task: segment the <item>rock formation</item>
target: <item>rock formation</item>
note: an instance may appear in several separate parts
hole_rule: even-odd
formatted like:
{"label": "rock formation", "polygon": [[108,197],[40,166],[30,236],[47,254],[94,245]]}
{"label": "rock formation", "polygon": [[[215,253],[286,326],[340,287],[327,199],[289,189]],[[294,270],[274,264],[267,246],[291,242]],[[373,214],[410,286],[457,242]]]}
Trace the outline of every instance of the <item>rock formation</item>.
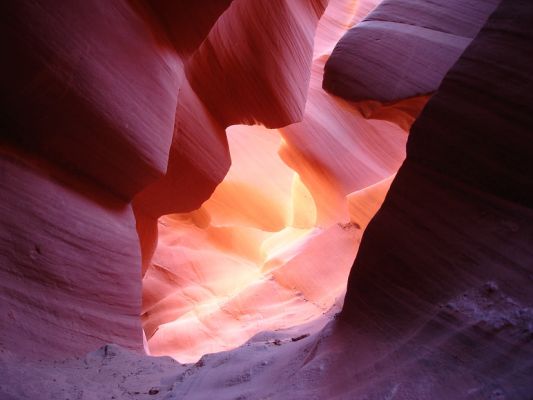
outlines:
{"label": "rock formation", "polygon": [[395,0],[219,0],[209,2],[150,0],[123,0],[52,3],[38,0],[2,4],[2,40],[7,60],[1,82],[3,131],[0,146],[0,399],[207,399],[530,399],[533,393],[533,229],[532,96],[530,70],[533,63],[533,6],[526,0],[432,2]]}
{"label": "rock formation", "polygon": [[2,280],[1,342],[9,348],[26,355],[58,357],[86,352],[104,340],[112,340],[131,348],[142,349],[142,331],[137,317],[140,306],[140,255],[130,201],[143,187],[165,172],[171,139],[181,63],[177,57],[160,48],[150,27],[123,1],[70,3],[58,7],[48,2],[25,1],[2,4],[2,43],[7,61],[2,78],[2,235],[4,242],[1,258]]}
{"label": "rock formation", "polygon": [[[3,236],[9,251],[2,254],[2,272],[5,276],[2,342],[23,355],[59,357],[87,352],[98,343],[110,341],[135,349],[142,348],[142,332],[139,325],[141,264],[146,269],[157,244],[157,218],[165,214],[195,210],[207,199],[226,173],[230,163],[224,129],[230,122],[201,87],[199,77],[213,86],[222,76],[207,76],[213,57],[219,57],[228,78],[234,65],[248,65],[233,75],[236,83],[247,75],[255,98],[254,82],[268,81],[273,95],[265,97],[265,103],[280,103],[280,109],[261,108],[262,115],[249,110],[249,99],[230,109],[239,122],[253,120],[267,124],[285,114],[277,124],[295,123],[304,107],[314,29],[326,5],[319,1],[260,1],[252,3],[242,0],[214,3],[208,9],[189,4],[178,6],[162,1],[92,1],[59,5],[36,0],[2,5],[2,39],[9,62],[2,77],[3,131],[2,138]],[[273,70],[263,62],[251,62],[250,45],[232,46],[238,38],[221,34],[233,26],[243,27],[242,38],[263,38],[252,47],[288,68]],[[77,284],[85,288],[87,295],[80,294],[82,305],[61,300],[65,295],[76,297]],[[20,205],[16,193],[35,186],[25,206]],[[267,16],[282,13],[287,31],[276,30],[277,22]],[[177,14],[198,19],[179,25],[168,24]],[[248,16],[256,15],[267,31],[260,33]],[[295,89],[276,86],[283,76]],[[9,175],[20,176],[17,186],[7,181]],[[77,249],[82,253],[93,251],[99,255],[75,256]],[[15,223],[17,219],[35,221],[27,226]],[[228,98],[218,104],[228,104],[230,87],[222,89]],[[56,258],[65,251],[65,268]],[[43,222],[33,211],[42,208]],[[59,321],[66,320],[72,327],[65,329]],[[26,283],[34,286],[28,298]],[[50,275],[51,279],[39,279],[41,273]],[[57,191],[57,199],[44,194]],[[47,199],[37,208],[36,200]],[[135,226],[140,240],[140,247],[135,236]],[[52,232],[42,246],[46,232]],[[116,327],[103,321],[117,321]],[[224,49],[224,57],[215,55]]]}
{"label": "rock formation", "polygon": [[[431,93],[437,89],[442,79],[483,25],[490,14],[498,4],[499,0],[475,1],[450,0],[439,4],[429,0],[385,0],[361,23],[347,32],[337,45],[326,65],[324,77],[324,88],[334,94],[350,100],[376,100],[388,102]],[[388,61],[383,63],[384,54]]]}
{"label": "rock formation", "polygon": [[[259,331],[291,327],[320,316],[343,296],[348,273],[364,227],[382,202],[391,179],[403,160],[407,130],[426,100],[418,98],[396,105],[383,106],[377,102],[354,104],[327,95],[321,88],[323,62],[344,31],[363,17],[364,4],[344,10],[342,0],[330,4],[317,29],[309,89],[302,121],[276,130],[238,124],[227,129],[232,165],[226,177],[201,208],[191,213],[161,217],[158,227],[152,219],[152,238],[159,230],[159,244],[150,248],[154,251],[152,262],[147,264],[143,284],[143,322],[150,351],[152,355],[171,355],[181,361],[195,362],[205,353],[230,349],[242,344]],[[166,183],[162,180],[166,188],[176,191],[175,197],[145,190],[151,197],[143,200],[152,210],[163,201],[170,206],[191,197],[195,186],[189,185],[189,197],[180,196],[178,181],[173,186]],[[185,142],[175,149],[183,153]],[[166,215],[178,209],[166,208]],[[186,154],[199,152],[191,147]],[[193,160],[203,160],[200,152]]]}
{"label": "rock formation", "polygon": [[[376,347],[373,359],[357,362],[346,378],[352,381],[367,375],[364,368],[378,368],[377,358],[384,369],[380,373],[396,396],[444,398],[528,398],[532,392],[530,376],[533,366],[532,320],[532,259],[531,200],[533,177],[531,130],[532,92],[523,89],[533,61],[531,50],[533,7],[528,2],[504,0],[449,73],[412,128],[407,147],[407,158],[395,178],[383,206],[366,230],[357,258],[351,273],[342,318],[352,333],[349,342],[371,337]],[[357,391],[358,395],[382,392],[377,382]],[[359,350],[354,349],[353,357],[359,357]]]}

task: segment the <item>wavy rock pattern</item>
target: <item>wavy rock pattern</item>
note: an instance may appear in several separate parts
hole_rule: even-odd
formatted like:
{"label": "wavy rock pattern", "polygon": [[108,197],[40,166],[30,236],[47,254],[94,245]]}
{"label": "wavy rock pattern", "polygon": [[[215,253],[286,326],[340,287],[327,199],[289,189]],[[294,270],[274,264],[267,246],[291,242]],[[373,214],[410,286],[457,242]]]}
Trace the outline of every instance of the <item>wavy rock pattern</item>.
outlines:
{"label": "wavy rock pattern", "polygon": [[[314,63],[309,94],[303,121],[280,129],[284,142],[280,150],[281,158],[298,173],[304,183],[309,189],[317,204],[319,224],[325,225],[345,220],[347,214],[345,196],[352,192],[374,184],[394,174],[405,157],[405,144],[408,133],[395,123],[365,118],[358,105],[351,104],[327,94],[320,88],[323,62],[321,57]],[[399,113],[391,113],[392,118]]]}
{"label": "wavy rock pattern", "polygon": [[169,40],[180,55],[185,56],[192,54],[199,46],[208,34],[210,30],[220,16],[230,5],[233,0],[211,0],[207,2],[188,1],[156,0],[143,0],[159,21]]}
{"label": "wavy rock pattern", "polygon": [[323,86],[329,92],[350,100],[375,100],[388,102],[431,93],[437,89],[443,77],[456,61],[498,4],[498,0],[481,1],[477,0],[465,1],[459,0],[447,1],[441,4],[426,0],[385,0],[364,21],[346,33],[337,45],[326,65]]}
{"label": "wavy rock pattern", "polygon": [[252,3],[245,0],[235,0],[214,26],[207,38],[187,63],[187,75],[192,87],[202,101],[219,121],[225,126],[237,124],[249,124],[260,123],[270,128],[280,127],[298,121],[301,117],[305,103],[312,55],[314,31],[326,4],[325,0],[259,0]]}
{"label": "wavy rock pattern", "polygon": [[[218,109],[209,107],[199,90],[191,88],[182,66],[202,57],[193,54],[217,19],[229,6],[229,1],[211,2],[208,8],[185,2],[178,4],[162,1],[90,1],[60,5],[34,0],[2,5],[2,41],[9,61],[2,75],[3,130],[2,137],[2,175],[22,175],[12,171],[11,158],[16,156],[22,165],[30,164],[17,188],[29,196],[30,209],[18,207],[16,192],[6,189],[1,224],[7,248],[19,240],[40,243],[44,233],[32,225],[18,227],[10,213],[15,209],[22,220],[35,221],[36,196],[28,190],[34,185],[45,193],[57,191],[59,200],[43,194],[43,214],[50,213],[43,229],[54,233],[46,242],[46,252],[54,255],[52,260],[23,262],[25,249],[14,249],[1,268],[6,277],[2,294],[9,300],[1,315],[7,324],[15,314],[19,320],[1,333],[2,342],[28,356],[80,354],[105,341],[116,341],[127,347],[139,349],[143,340],[139,327],[140,263],[146,270],[157,244],[157,218],[163,214],[190,211],[199,207],[209,196],[228,170],[230,163],[225,133],[226,121],[217,117]],[[279,91],[275,100],[265,94],[266,101],[282,102],[282,97],[292,96],[303,104],[305,97],[298,88],[307,88],[309,73],[305,68],[312,55],[311,43],[317,20],[326,5],[316,0],[296,2],[236,2],[214,29],[228,29],[247,15],[256,15],[267,29],[255,51],[268,52],[272,32],[276,31],[278,21],[265,18],[281,9],[287,11],[283,51],[273,53],[281,65],[295,65],[291,79],[295,93]],[[33,285],[41,301],[24,304],[24,281],[6,289],[18,275],[28,276],[27,285]],[[296,114],[279,108],[262,114],[259,121],[265,123],[281,114],[292,116],[285,123],[295,122]],[[262,81],[265,72],[258,61],[247,78],[252,82]],[[38,271],[55,276],[60,268],[62,276],[55,287],[53,280],[40,283]],[[232,107],[239,119],[246,119],[248,111],[246,102]],[[73,257],[76,248],[83,254],[92,243],[98,255]],[[77,284],[84,287],[80,292],[98,300],[76,299]],[[62,250],[71,268],[65,269],[58,266]],[[82,319],[69,330],[57,322]],[[71,308],[62,300],[66,293],[74,298]],[[19,317],[23,308],[32,316],[25,322]],[[142,254],[138,253],[133,221],[136,226]],[[118,285],[115,277],[123,271],[125,280]],[[130,202],[134,197],[135,221],[131,215]],[[188,74],[195,74],[195,67],[187,65]],[[59,217],[58,206],[65,210],[64,218]],[[270,76],[271,90],[278,83]],[[102,238],[110,242],[106,248],[101,242]],[[21,328],[25,334],[13,334]],[[36,350],[33,341],[41,343]]]}
{"label": "wavy rock pattern", "polygon": [[[7,48],[17,62],[3,77],[5,128],[0,149],[0,397],[8,399],[63,398],[204,398],[379,399],[530,399],[533,388],[532,201],[532,96],[531,85],[533,6],[527,0],[504,0],[458,61],[414,125],[408,144],[407,159],[395,177],[409,128],[428,98],[415,96],[389,105],[376,100],[354,103],[331,97],[320,90],[322,67],[336,36],[356,22],[376,3],[333,0],[318,26],[315,51],[311,57],[312,32],[325,4],[317,1],[231,2],[213,2],[193,33],[190,19],[181,27],[171,24],[176,8],[165,2],[86,1],[78,9],[29,0],[4,6]],[[458,14],[439,11],[439,3],[385,1],[362,26],[415,23],[421,26],[390,31],[402,43],[406,31],[429,30],[432,39],[449,35],[452,48],[458,36],[473,37],[492,2],[457,2]],[[307,322],[295,328],[257,334],[239,349],[206,356],[192,366],[140,355],[142,333],[139,325],[141,261],[134,224],[139,232],[144,274],[143,324],[152,348],[172,355],[184,342],[191,350],[188,357],[237,345],[260,330]],[[281,74],[269,75],[262,64],[253,67],[249,42],[240,55],[233,51],[243,38],[262,45],[260,53],[280,56]],[[234,166],[206,203],[196,210],[230,167],[224,130],[230,120],[278,125],[290,121],[293,125],[276,130],[235,125],[227,130]],[[275,88],[275,77],[284,83],[292,75],[290,94],[266,90],[254,103],[251,90],[236,98],[231,92],[240,78],[253,83],[247,88]],[[331,295],[342,292],[351,257],[366,227],[340,317],[333,315],[343,300]],[[82,353],[108,339],[136,350],[135,354],[111,344],[80,358],[48,361]],[[144,121],[151,136],[149,147],[135,148]],[[101,68],[113,77],[101,81],[88,79]],[[266,151],[279,147],[281,156],[294,170]],[[214,56],[225,69],[208,71]],[[279,15],[284,29],[277,29],[269,15]],[[253,15],[262,32],[243,22]],[[75,58],[95,50],[102,58]],[[418,83],[438,82],[424,73]],[[377,217],[370,219],[391,186]],[[257,106],[273,103],[273,114]],[[181,43],[180,29],[192,35]],[[82,150],[93,151],[92,157],[81,158]],[[137,114],[146,105],[147,121]],[[139,40],[126,43],[120,33]],[[211,72],[213,81],[199,79]],[[14,40],[20,28],[21,46]],[[188,214],[159,215],[194,210]],[[267,181],[276,172],[282,178]],[[239,203],[240,214],[230,207]]]}
{"label": "wavy rock pattern", "polygon": [[[2,4],[2,47],[6,49],[5,57],[10,60],[2,74],[2,114],[5,125],[2,136],[13,142],[80,174],[86,175],[125,200],[129,200],[146,185],[165,172],[172,133],[181,65],[179,58],[159,46],[149,27],[124,1],[114,0],[108,2],[88,1],[80,4],[67,2],[56,8],[48,2],[36,0]],[[97,30],[93,21],[99,21]]]}
{"label": "wavy rock pattern", "polygon": [[44,357],[61,358],[86,351],[110,340],[133,349],[142,350],[142,333],[138,316],[140,305],[140,257],[133,213],[130,206],[94,185],[83,181],[11,148],[2,147],[0,155],[0,210],[1,218],[0,243],[3,250],[0,254],[0,279],[1,283],[0,342],[1,347],[33,358]]}
{"label": "wavy rock pattern", "polygon": [[[365,370],[378,367],[377,358],[385,368],[381,375],[398,396],[442,398],[527,398],[533,390],[527,375],[531,373],[533,349],[531,332],[533,297],[530,289],[533,269],[531,190],[533,180],[531,158],[525,154],[533,154],[531,137],[533,96],[523,85],[531,81],[528,70],[533,61],[531,51],[533,8],[528,1],[504,1],[449,73],[411,130],[406,161],[398,173],[382,207],[367,229],[351,274],[342,319],[349,324],[345,341],[371,340],[377,347],[372,358],[359,358],[345,380],[353,381],[365,375]],[[379,393],[378,382],[356,393]],[[397,373],[398,377],[389,380],[386,375]],[[354,347],[353,357],[361,355]]]}
{"label": "wavy rock pattern", "polygon": [[142,350],[142,332],[138,317],[140,310],[140,256],[134,219],[129,200],[146,185],[165,172],[172,134],[179,82],[182,71],[181,62],[177,56],[161,47],[150,26],[124,1],[70,3],[65,1],[60,8],[48,2],[25,1],[2,4],[2,42],[7,62],[2,77],[2,113],[4,124],[1,147],[2,209],[0,220],[2,239],[2,303],[0,339],[2,346],[29,357],[59,357],[86,352],[104,341],[118,341],[128,348]]}
{"label": "wavy rock pattern", "polygon": [[[410,281],[403,278],[402,290],[410,291],[405,284],[421,286],[425,270],[437,280],[437,273],[443,273],[441,284],[460,291],[461,283],[444,285],[448,279],[462,281],[467,284],[483,279],[516,279],[514,286],[517,295],[532,256],[525,245],[531,238],[526,227],[532,203],[532,164],[528,155],[533,154],[529,129],[533,124],[530,111],[533,103],[532,93],[523,89],[523,82],[528,82],[527,71],[533,57],[527,51],[532,34],[529,24],[533,9],[524,2],[504,1],[472,44],[448,74],[438,92],[430,101],[419,119],[415,122],[409,138],[407,159],[397,175],[384,205],[369,229],[367,241],[374,246],[389,248],[381,240],[394,241],[394,248],[402,248],[397,242],[406,236],[387,238],[392,229],[383,230],[379,228],[381,220],[401,221],[406,217],[392,210],[400,209],[412,216],[413,221],[425,221],[422,226],[428,226],[423,240],[434,243],[432,247],[421,246],[394,260],[388,268],[386,260],[380,257],[379,266],[367,267],[355,268],[352,282],[363,287],[371,281],[380,286],[386,286],[388,293],[398,285],[369,278],[358,279],[368,273],[378,275],[387,280],[394,278],[388,273],[379,272],[381,268],[395,270],[394,274],[413,275],[418,279]],[[438,231],[438,217],[446,219],[451,231],[461,236],[462,240]],[[514,234],[515,253],[511,254],[506,248],[510,243],[509,234]],[[365,264],[365,254],[373,253],[362,249],[357,263]],[[428,232],[449,237],[445,246],[442,238],[430,237]],[[462,279],[460,269],[470,276]],[[399,265],[405,265],[410,268],[403,272]],[[469,252],[469,257],[463,259],[462,252]],[[531,301],[529,296],[519,298],[523,301]],[[412,211],[402,205],[413,204]],[[438,259],[447,264],[439,268]],[[432,269],[425,269],[424,264],[432,264]],[[517,221],[517,215],[523,215],[522,221]],[[493,254],[499,254],[505,258],[499,259]],[[439,292],[433,291],[431,296],[438,296]],[[437,255],[444,250],[446,257]],[[417,187],[417,192],[408,189]]]}
{"label": "wavy rock pattern", "polygon": [[227,129],[233,163],[227,176],[201,208],[193,213],[167,216],[159,220],[159,244],[143,282],[143,322],[151,354],[172,356],[183,362],[196,361],[204,354],[233,348],[243,343],[259,331],[297,325],[312,319],[328,310],[343,291],[355,249],[361,232],[350,224],[316,227],[316,208],[313,198],[299,179],[298,175],[280,160],[276,153],[280,143],[280,133],[260,127],[235,126]]}
{"label": "wavy rock pattern", "polygon": [[[284,124],[298,121],[299,114],[292,111],[292,107],[303,107],[305,96],[301,96],[308,84],[309,71],[307,66],[313,50],[306,43],[311,43],[318,18],[326,6],[320,1],[310,0],[296,2],[278,1],[265,1],[249,2],[240,0],[233,2],[217,21],[199,48],[191,54],[187,54],[187,49],[183,50],[186,61],[187,76],[181,89],[167,173],[137,196],[134,205],[143,252],[143,272],[148,268],[157,242],[157,218],[166,214],[192,211],[207,199],[228,171],[230,161],[224,129],[231,124],[243,121],[261,123],[265,125],[283,123],[274,121],[282,116]],[[150,2],[159,10],[184,7],[195,16],[197,12],[192,4],[169,6],[159,2]],[[271,68],[260,59],[255,59],[254,54],[271,54],[271,63],[284,67]],[[224,2],[216,2],[202,17],[209,17],[214,9],[221,11],[225,8]],[[280,21],[268,17],[281,12],[287,18]],[[279,88],[280,78],[291,83],[290,87]],[[187,24],[182,28],[174,27],[187,31],[192,28]],[[171,35],[179,51],[176,35]],[[255,111],[250,108],[255,103],[260,104]],[[279,27],[282,22],[286,30],[280,32]],[[233,113],[230,119],[226,116],[227,112]],[[198,36],[193,36],[192,41],[198,40]],[[255,115],[251,120],[249,116],[251,112]],[[202,31],[194,29],[195,35]],[[183,187],[188,190],[184,196]],[[284,43],[280,48],[276,43]]]}
{"label": "wavy rock pattern", "polygon": [[[280,329],[301,324],[321,315],[343,296],[349,268],[355,255],[362,231],[381,204],[391,180],[404,158],[406,132],[425,102],[426,98],[417,98],[385,106],[377,101],[355,104],[328,95],[320,88],[324,60],[344,31],[364,17],[364,12],[371,9],[375,2],[357,3],[335,0],[327,8],[317,27],[310,85],[302,121],[275,131],[256,126],[235,125],[227,129],[232,165],[226,177],[200,209],[191,213],[162,217],[158,224],[152,219],[146,234],[153,238],[159,233],[159,244],[148,248],[154,259],[145,258],[143,321],[151,354],[170,355],[181,361],[197,361],[202,354],[234,348],[261,330]],[[170,205],[179,205],[183,198],[153,195],[154,201],[144,201],[153,208],[163,200]]]}

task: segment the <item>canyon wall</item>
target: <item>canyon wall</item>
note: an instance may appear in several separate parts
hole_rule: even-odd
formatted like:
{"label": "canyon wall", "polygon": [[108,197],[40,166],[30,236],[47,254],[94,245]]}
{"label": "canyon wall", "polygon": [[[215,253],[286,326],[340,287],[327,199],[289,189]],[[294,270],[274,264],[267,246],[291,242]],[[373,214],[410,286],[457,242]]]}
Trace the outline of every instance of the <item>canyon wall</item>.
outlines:
{"label": "canyon wall", "polygon": [[[531,289],[533,276],[532,145],[531,135],[533,123],[530,67],[533,63],[531,48],[533,36],[533,8],[530,2],[504,0],[446,77],[412,128],[407,145],[407,158],[394,180],[383,205],[365,232],[356,261],[351,271],[338,340],[354,350],[343,359],[352,360],[352,368],[345,375],[346,383],[366,379],[369,368],[381,370],[371,381],[354,391],[353,396],[374,393],[421,398],[527,398],[531,394],[533,293]],[[362,343],[370,343],[371,352],[361,351]]]}
{"label": "canyon wall", "polygon": [[[467,286],[495,279],[521,301],[531,302],[530,292],[526,290],[532,253],[527,245],[531,239],[528,220],[532,203],[533,165],[529,156],[533,153],[530,129],[533,125],[530,111],[533,103],[532,92],[523,89],[529,80],[528,73],[532,60],[528,47],[532,36],[530,25],[533,8],[522,1],[504,1],[474,41],[446,76],[442,84],[413,126],[407,143],[407,158],[396,176],[383,206],[368,228],[357,260],[353,269],[345,308],[348,314],[360,296],[383,307],[390,301],[394,302],[392,318],[402,318],[403,304],[397,300],[402,297],[396,290],[409,294],[421,293],[416,306],[405,304],[405,312],[456,294]],[[380,287],[384,288],[385,296],[375,296]],[[379,249],[387,249],[385,254],[381,250],[377,259],[372,256]]]}
{"label": "canyon wall", "polygon": [[2,251],[1,255],[2,283],[1,342],[4,348],[34,357],[52,356],[57,357],[86,351],[104,341],[113,340],[129,348],[142,349],[142,330],[137,316],[140,308],[140,252],[130,200],[142,188],[165,172],[172,134],[181,63],[172,53],[161,48],[151,30],[126,2],[65,2],[59,7],[46,2],[26,1],[2,4],[2,47],[6,50],[2,78],[2,218]]}
{"label": "canyon wall", "polygon": [[[532,80],[533,6],[526,0],[447,2],[444,6],[424,1],[331,1],[321,21],[325,1],[213,1],[208,8],[162,1],[90,1],[53,7],[43,1],[31,0],[2,5],[2,42],[10,60],[2,74],[2,132],[0,150],[0,394],[9,399],[83,396],[137,398],[447,399],[529,399],[533,390],[533,245]],[[184,366],[170,360],[142,356],[141,311],[146,332],[161,353],[171,354],[185,341],[195,354],[214,350],[208,338],[223,332],[215,341],[236,346],[261,329],[287,328],[287,322],[307,323],[288,330],[260,333],[236,350],[205,356],[197,364]],[[334,316],[326,310],[343,299],[331,298],[332,289],[342,293],[344,266],[361,241],[350,275],[342,314]],[[229,297],[242,281],[263,276],[220,308],[214,294]],[[136,355],[110,344],[79,359],[51,362],[46,359],[78,356],[109,341],[136,351]],[[320,88],[325,63],[325,87],[346,99],[330,96]],[[258,122],[278,130],[240,125],[227,125]],[[336,40],[353,26],[326,62]],[[278,148],[281,160],[261,152]],[[280,245],[288,236],[296,246],[289,249]],[[196,311],[190,298],[206,300]],[[267,178],[275,172],[282,177],[272,184]],[[141,277],[145,278],[144,299],[141,305]],[[324,315],[316,321],[306,318],[316,312]],[[363,24],[354,25],[376,6]],[[181,313],[190,325],[174,320]],[[436,91],[430,99],[418,94]]]}
{"label": "canyon wall", "polygon": [[[142,267],[147,267],[157,242],[157,218],[164,214],[190,211],[202,205],[225,175],[230,165],[225,129],[230,123],[255,121],[267,124],[286,124],[298,121],[305,103],[314,30],[327,3],[318,0],[249,2],[244,0],[211,2],[209,8],[189,2],[178,5],[164,1],[120,1],[50,2],[29,0],[1,5],[2,34],[0,39],[9,63],[3,65],[1,82],[2,116],[2,197],[1,238],[2,301],[0,342],[5,349],[33,357],[81,354],[107,341],[140,350],[143,342],[140,320]],[[251,93],[222,112],[219,106],[231,104],[235,87]],[[276,19],[268,16],[283,14],[283,31]],[[251,54],[269,54],[268,60],[256,60]],[[214,61],[221,67],[213,76],[209,75]],[[210,101],[217,96],[209,91],[218,86],[217,104]],[[251,110],[252,99],[260,99],[259,106]]]}
{"label": "canyon wall", "polygon": [[431,93],[437,89],[443,77],[460,56],[466,47],[484,24],[488,16],[498,6],[499,0],[478,1],[474,0],[465,1],[459,0],[447,1],[440,4],[426,0],[384,0],[362,22],[347,32],[337,44],[325,67],[323,86],[327,91],[347,99],[356,101],[369,99],[389,102]]}
{"label": "canyon wall", "polygon": [[[404,158],[408,130],[428,97],[418,97],[386,106],[376,101],[356,104],[328,95],[321,87],[324,63],[343,33],[351,26],[357,23],[376,5],[375,1],[359,2],[335,0],[330,2],[315,31],[310,80],[301,121],[276,129],[257,126],[234,125],[226,129],[232,161],[228,174],[206,202],[198,210],[161,217],[152,230],[159,232],[159,243],[147,265],[143,280],[143,304],[142,319],[151,355],[170,355],[182,362],[197,361],[203,354],[232,349],[244,343],[258,332],[282,329],[298,325],[319,318],[343,298],[348,274],[364,228],[380,205],[394,175]],[[275,101],[247,89],[246,80],[236,81],[233,72],[224,75],[219,71],[220,85],[208,89],[220,91],[219,96],[237,84],[256,100],[271,103]],[[210,50],[212,57],[226,56],[219,62],[230,69],[226,37],[216,29],[210,33],[218,44]],[[151,201],[144,202],[152,208],[163,201],[170,205],[189,200],[191,192],[184,196],[174,198],[153,192]],[[186,151],[197,154],[208,147],[195,145]],[[249,67],[251,59],[238,66],[241,76]],[[233,107],[239,103],[222,102],[219,107]],[[215,26],[225,27],[226,19],[221,18]],[[195,53],[201,62],[204,52]],[[277,71],[266,64],[266,71]],[[263,113],[268,110],[266,104],[261,108]]]}

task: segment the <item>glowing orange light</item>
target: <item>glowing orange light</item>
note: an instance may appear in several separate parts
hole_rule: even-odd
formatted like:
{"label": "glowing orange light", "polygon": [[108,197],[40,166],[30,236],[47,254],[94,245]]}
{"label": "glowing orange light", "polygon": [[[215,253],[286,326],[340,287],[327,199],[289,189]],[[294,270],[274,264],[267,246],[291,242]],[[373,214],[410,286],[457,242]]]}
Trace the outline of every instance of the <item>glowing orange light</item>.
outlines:
{"label": "glowing orange light", "polygon": [[[406,133],[413,119],[410,113],[399,113],[392,106],[382,113],[379,103],[353,104],[329,95],[321,89],[322,70],[325,58],[343,32],[361,16],[361,7],[345,0],[332,0],[317,30],[315,54],[305,114],[302,122],[277,130],[271,130],[258,126],[232,126],[226,130],[233,163],[225,179],[201,208],[191,213],[161,217],[159,221],[159,244],[143,281],[143,324],[150,352],[154,355],[170,355],[182,362],[194,362],[204,354],[230,349],[242,344],[257,332],[287,328],[313,320],[331,308],[344,292],[348,276],[363,230],[381,204],[394,175],[404,158]],[[366,118],[364,113],[379,115],[382,120]],[[367,1],[367,9],[378,1]]]}

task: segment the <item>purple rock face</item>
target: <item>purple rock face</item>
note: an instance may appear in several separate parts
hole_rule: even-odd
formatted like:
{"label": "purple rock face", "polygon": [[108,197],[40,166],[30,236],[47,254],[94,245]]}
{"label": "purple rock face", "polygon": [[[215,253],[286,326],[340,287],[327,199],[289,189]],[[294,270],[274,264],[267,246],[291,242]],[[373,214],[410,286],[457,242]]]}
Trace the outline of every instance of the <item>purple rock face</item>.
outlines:
{"label": "purple rock face", "polygon": [[169,0],[143,0],[159,21],[170,41],[178,53],[185,56],[190,54],[199,46],[222,13],[228,8],[233,0],[212,0],[208,1],[184,0],[177,1]]}
{"label": "purple rock face", "polygon": [[349,100],[365,100],[369,99],[388,102],[433,92],[437,89],[443,77],[455,62],[485,22],[498,3],[498,0],[448,1],[438,4],[425,0],[386,0],[379,5],[366,19],[347,32],[337,45],[325,66],[323,86],[327,91]]}
{"label": "purple rock face", "polygon": [[[352,104],[319,90],[324,54],[313,60],[312,83],[307,92],[315,26],[327,3],[323,0],[225,0],[205,2],[90,0],[60,4],[38,0],[19,0],[2,4],[2,41],[7,55],[2,77],[3,130],[0,140],[0,399],[114,398],[119,399],[336,399],[529,400],[533,399],[533,3],[529,0],[445,1],[387,0],[343,38],[325,67],[324,88],[351,100],[378,99]],[[311,250],[299,241],[298,254],[289,252],[291,276],[280,291],[251,292],[239,299],[232,315],[223,299],[219,320],[205,318],[191,337],[206,327],[218,332],[229,314],[236,322],[276,317],[249,310],[257,299],[269,313],[273,296],[294,315],[303,314],[280,294],[295,289],[296,278],[309,278],[298,292],[301,302],[316,306],[308,293],[327,290],[337,269],[321,266],[326,257],[341,265],[337,244],[356,245],[366,227],[349,280],[341,315],[342,296],[335,299],[335,309],[319,308],[319,317],[297,327],[258,334],[240,348],[209,355],[190,365],[142,354],[141,303],[141,266],[151,266],[158,235],[158,216],[196,210],[222,180],[230,165],[226,129],[228,123],[257,121],[269,126],[284,126],[282,147],[302,150],[290,162],[339,172],[352,210],[365,209],[365,221],[344,223],[333,213],[333,223],[344,239],[316,240]],[[187,266],[176,256],[178,269],[171,272],[158,264],[161,286],[153,286],[152,301],[159,302],[158,291],[174,294],[170,281],[185,281],[184,305],[197,306],[199,297],[181,266],[202,279],[214,270],[216,281],[237,282],[237,276],[210,257],[202,269],[192,256]],[[219,252],[235,244],[261,260],[264,249],[250,251],[245,242],[276,228],[249,229],[232,236],[222,222],[212,234]],[[370,173],[352,163],[349,146],[355,143],[363,149],[357,154],[389,177],[364,190],[348,191],[350,174],[367,179]],[[347,26],[349,1],[331,0],[335,5],[322,28]],[[171,215],[195,232],[212,218],[205,209],[190,221]],[[408,127],[416,116],[407,145],[407,159],[393,180],[407,134],[396,126]],[[367,132],[350,117],[364,109],[358,121],[385,119]],[[169,259],[174,259],[175,245],[194,236],[167,237]],[[316,206],[311,192],[292,179],[291,187]],[[242,152],[255,166],[261,164],[251,145],[242,146]],[[426,98],[403,99],[435,91],[419,118],[418,113]],[[391,188],[379,213],[370,221],[391,181]],[[245,171],[260,185],[268,188],[258,174]],[[262,205],[260,220],[273,223]],[[228,335],[241,334],[243,325],[237,325]],[[329,193],[325,188],[322,202],[331,204]],[[394,171],[374,160],[387,159]],[[150,333],[166,325],[152,322]],[[265,163],[266,176],[276,169]],[[167,325],[169,336],[175,336],[174,326]],[[274,263],[281,260],[276,243]],[[322,274],[309,273],[319,264]],[[116,342],[88,353],[105,342]],[[402,104],[378,104],[402,99]],[[201,288],[211,296],[209,283]],[[198,260],[205,256],[197,246]]]}
{"label": "purple rock face", "polygon": [[[224,106],[238,120],[246,120],[250,99],[259,100],[262,121],[283,119],[283,125],[297,121],[304,108],[309,77],[314,31],[327,2],[322,0],[262,2],[235,1],[224,14],[231,2],[92,0],[73,2],[26,0],[0,4],[1,38],[4,60],[1,79],[2,129],[0,140],[0,274],[1,278],[0,347],[27,357],[79,355],[108,340],[139,351],[144,341],[140,325],[141,285],[141,264],[148,265],[157,242],[157,219],[160,215],[195,210],[207,199],[226,174],[230,163],[224,120],[216,118],[216,107],[209,108],[206,94],[192,88],[183,67],[200,46],[208,56],[217,53],[225,66],[209,81],[213,66],[210,58],[194,57],[198,70],[191,64],[186,70],[207,93],[223,79],[225,86],[231,80],[250,97],[236,104],[223,97],[215,106]],[[282,66],[274,71],[253,55],[267,52],[270,65]],[[277,17],[281,12],[291,29],[280,31]],[[241,86],[244,75],[250,86]],[[236,72],[233,66],[247,64]],[[275,46],[284,40],[283,49]]]}
{"label": "purple rock face", "polygon": [[10,61],[3,66],[1,81],[2,118],[5,125],[2,136],[17,144],[87,176],[124,199],[130,199],[146,185],[165,172],[172,135],[177,100],[179,60],[160,50],[150,28],[123,0],[112,0],[105,3],[96,1],[76,2],[65,2],[60,6],[37,0],[1,4],[3,58]]}
{"label": "purple rock face", "polygon": [[[388,348],[396,348],[396,362],[417,365],[402,371],[404,377],[418,383],[418,396],[422,395],[422,374],[449,381],[448,385],[432,384],[430,398],[468,398],[467,387],[476,387],[474,398],[484,398],[497,388],[509,398],[526,398],[533,390],[528,373],[532,368],[533,242],[533,160],[533,92],[524,88],[531,84],[533,29],[533,5],[527,1],[504,1],[449,73],[411,130],[406,161],[397,175],[382,207],[366,231],[350,277],[343,315],[355,336],[370,335],[376,343],[386,342]],[[418,353],[421,348],[433,349],[423,357]],[[409,346],[415,353],[404,352]]]}
{"label": "purple rock face", "polygon": [[33,159],[22,152],[3,146],[0,150],[0,242],[3,249],[0,253],[0,348],[32,358],[61,358],[83,353],[98,346],[104,341],[118,341],[121,345],[138,351],[142,350],[142,331],[138,315],[141,307],[140,256],[133,212],[130,206],[92,183],[83,182],[47,163]]}

